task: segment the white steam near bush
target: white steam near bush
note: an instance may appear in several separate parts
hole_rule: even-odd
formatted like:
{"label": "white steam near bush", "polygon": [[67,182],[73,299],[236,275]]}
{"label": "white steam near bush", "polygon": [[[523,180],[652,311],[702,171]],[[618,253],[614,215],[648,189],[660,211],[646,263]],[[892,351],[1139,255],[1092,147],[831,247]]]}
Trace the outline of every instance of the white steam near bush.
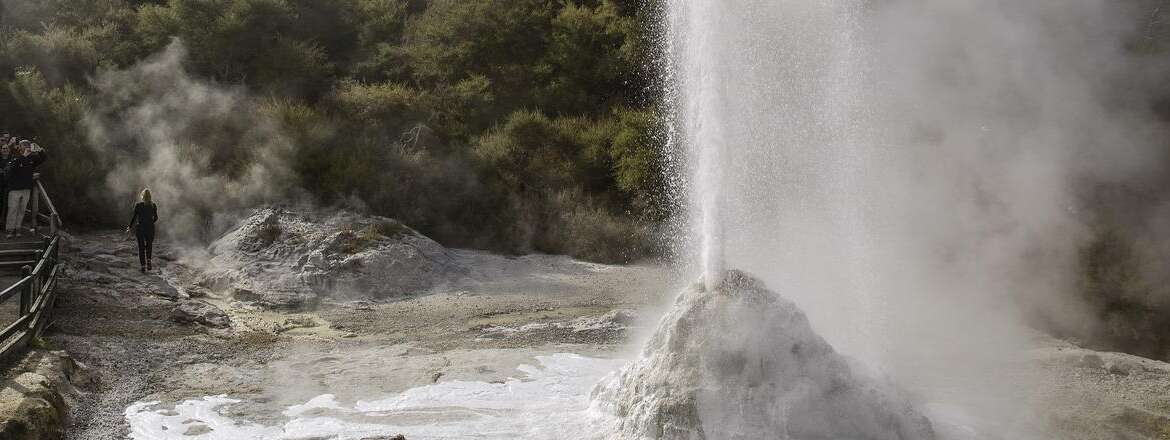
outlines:
{"label": "white steam near bush", "polygon": [[116,201],[124,201],[127,211],[142,187],[151,188],[162,213],[162,230],[175,240],[188,241],[204,238],[211,232],[221,232],[236,221],[244,210],[287,195],[292,174],[284,161],[291,147],[276,123],[263,115],[242,86],[226,87],[193,76],[183,66],[187,52],[182,42],[176,38],[165,50],[127,69],[101,72],[92,82],[97,90],[96,107],[84,120],[92,146],[102,154],[112,156],[117,164],[104,183]]}

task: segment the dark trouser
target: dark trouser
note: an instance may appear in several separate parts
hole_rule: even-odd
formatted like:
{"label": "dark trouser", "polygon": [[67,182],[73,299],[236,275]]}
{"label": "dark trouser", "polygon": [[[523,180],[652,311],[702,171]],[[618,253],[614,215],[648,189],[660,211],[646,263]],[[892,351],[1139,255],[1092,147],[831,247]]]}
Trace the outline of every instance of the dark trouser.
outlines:
{"label": "dark trouser", "polygon": [[138,254],[141,267],[147,267],[147,262],[151,261],[153,244],[155,232],[153,229],[136,229],[136,235],[138,247]]}

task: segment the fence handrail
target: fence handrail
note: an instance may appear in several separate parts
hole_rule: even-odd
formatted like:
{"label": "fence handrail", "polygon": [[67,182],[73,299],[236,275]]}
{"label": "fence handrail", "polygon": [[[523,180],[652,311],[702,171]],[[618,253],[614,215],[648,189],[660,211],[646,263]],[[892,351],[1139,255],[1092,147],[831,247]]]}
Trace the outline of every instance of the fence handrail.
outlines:
{"label": "fence handrail", "polygon": [[40,218],[45,215],[40,213],[40,206],[39,201],[43,200],[45,208],[49,211],[46,220],[49,222],[50,236],[56,237],[61,226],[60,216],[48,193],[45,189],[38,176],[35,176],[34,180],[36,188],[36,192],[35,196],[31,198],[31,209],[33,224],[33,229],[37,230]]}
{"label": "fence handrail", "polygon": [[18,281],[2,291],[0,291],[0,303],[12,296],[19,293],[19,288],[31,280],[32,276],[25,276]]}
{"label": "fence handrail", "polygon": [[56,278],[59,272],[60,226],[59,214],[41,183],[36,180],[36,193],[31,201],[33,229],[36,230],[41,216],[39,201],[43,200],[44,206],[48,211],[49,235],[45,237],[44,247],[36,250],[37,258],[33,266],[23,266],[23,275],[20,280],[0,292],[0,304],[19,294],[19,317],[7,326],[0,328],[0,358],[5,358],[27,346],[45,327],[56,297],[55,292]]}
{"label": "fence handrail", "polygon": [[52,201],[40,180],[36,179],[35,183],[37,187],[38,191],[43,198],[51,216],[55,216],[59,218],[59,214]]}

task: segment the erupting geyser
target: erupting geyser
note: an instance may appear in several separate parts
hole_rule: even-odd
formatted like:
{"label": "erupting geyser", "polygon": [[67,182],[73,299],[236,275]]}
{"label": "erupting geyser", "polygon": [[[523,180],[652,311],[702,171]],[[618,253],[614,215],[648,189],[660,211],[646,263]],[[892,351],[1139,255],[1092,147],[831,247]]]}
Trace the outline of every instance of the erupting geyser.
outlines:
{"label": "erupting geyser", "polygon": [[715,290],[707,290],[701,282],[684,291],[645,347],[642,357],[594,389],[595,400],[622,419],[618,436],[623,439],[769,439],[778,438],[808,440],[922,440],[935,438],[931,425],[894,388],[861,373],[861,369],[842,356],[812,330],[805,316],[793,303],[766,289],[761,283],[741,271],[728,270]]}
{"label": "erupting geyser", "polygon": [[[849,236],[831,231],[851,229],[840,219],[849,217],[842,194],[839,168],[855,161],[848,114],[853,93],[851,72],[853,19],[859,5],[854,2],[808,2],[677,0],[668,3],[671,99],[678,125],[671,142],[686,153],[676,168],[686,174],[677,177],[688,196],[691,228],[698,240],[684,240],[699,257],[696,262],[702,280],[683,292],[658,326],[639,359],[594,389],[595,402],[621,419],[618,436],[623,439],[681,439],[920,440],[936,438],[931,423],[892,386],[863,373],[864,369],[838,353],[813,329],[802,311],[746,273],[731,268],[760,255],[762,242],[774,241],[778,233],[769,227],[780,215],[808,219],[824,214],[828,222],[812,223],[803,235],[839,235],[840,253],[849,254]],[[841,277],[850,259],[844,255],[830,260]],[[794,242],[763,248],[764,253],[794,248]],[[779,207],[777,194],[786,194],[792,202]],[[841,304],[849,303],[852,292],[840,291]]]}

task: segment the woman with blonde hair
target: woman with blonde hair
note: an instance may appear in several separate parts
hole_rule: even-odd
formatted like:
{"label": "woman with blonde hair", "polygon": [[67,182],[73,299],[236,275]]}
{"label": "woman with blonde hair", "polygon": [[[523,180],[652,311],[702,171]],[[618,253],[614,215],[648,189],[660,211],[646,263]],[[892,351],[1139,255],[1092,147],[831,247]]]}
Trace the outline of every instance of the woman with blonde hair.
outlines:
{"label": "woman with blonde hair", "polygon": [[157,206],[153,203],[151,190],[147,188],[140,193],[140,200],[134,207],[130,223],[126,230],[128,232],[133,228],[137,239],[140,270],[143,274],[152,269],[152,251],[155,232],[155,224],[158,220]]}

